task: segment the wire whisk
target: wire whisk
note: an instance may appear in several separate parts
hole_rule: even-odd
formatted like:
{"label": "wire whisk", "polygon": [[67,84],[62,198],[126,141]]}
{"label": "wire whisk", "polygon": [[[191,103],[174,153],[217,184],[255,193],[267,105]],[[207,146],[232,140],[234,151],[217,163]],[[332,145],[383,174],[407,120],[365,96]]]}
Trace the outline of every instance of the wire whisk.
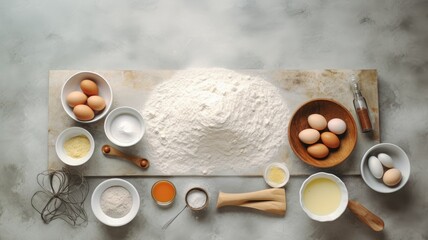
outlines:
{"label": "wire whisk", "polygon": [[37,179],[39,186],[44,190],[38,191],[31,197],[31,205],[41,216],[43,222],[47,224],[51,221],[59,218],[74,226],[78,226],[87,222],[88,218],[84,208],[84,203],[89,191],[88,183],[81,173],[64,167],[62,170],[48,170],[38,174]]}

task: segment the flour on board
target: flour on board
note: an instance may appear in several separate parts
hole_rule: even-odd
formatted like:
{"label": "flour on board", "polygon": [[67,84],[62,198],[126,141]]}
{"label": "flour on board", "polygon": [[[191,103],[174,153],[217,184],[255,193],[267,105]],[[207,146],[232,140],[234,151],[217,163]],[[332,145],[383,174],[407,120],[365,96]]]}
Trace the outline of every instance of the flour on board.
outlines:
{"label": "flour on board", "polygon": [[156,163],[156,168],[164,174],[182,174],[199,172],[203,174],[210,174],[219,166],[226,166],[229,171],[236,172],[245,167],[262,168],[277,155],[286,142],[287,136],[287,125],[289,118],[289,109],[281,97],[280,90],[260,77],[241,74],[234,71],[223,69],[191,69],[177,72],[172,78],[162,83],[156,87],[146,103],[142,111],[146,126],[146,131],[143,141],[144,147],[149,158]]}

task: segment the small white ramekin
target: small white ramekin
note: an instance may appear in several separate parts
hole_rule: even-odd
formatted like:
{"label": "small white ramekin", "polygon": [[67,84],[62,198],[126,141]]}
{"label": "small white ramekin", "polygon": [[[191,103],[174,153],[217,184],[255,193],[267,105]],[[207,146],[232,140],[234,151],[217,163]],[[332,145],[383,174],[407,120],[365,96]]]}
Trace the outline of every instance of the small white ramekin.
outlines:
{"label": "small white ramekin", "polygon": [[[66,164],[70,166],[77,166],[81,165],[85,163],[90,159],[93,154],[95,146],[95,143],[93,138],[91,134],[86,130],[82,128],[78,127],[70,127],[61,132],[57,138],[55,146],[56,152],[61,161]],[[83,136],[87,137],[90,143],[90,149],[88,153],[84,156],[80,158],[73,158],[69,156],[68,156],[64,148],[64,143],[71,138],[75,137],[80,135],[84,135]]]}

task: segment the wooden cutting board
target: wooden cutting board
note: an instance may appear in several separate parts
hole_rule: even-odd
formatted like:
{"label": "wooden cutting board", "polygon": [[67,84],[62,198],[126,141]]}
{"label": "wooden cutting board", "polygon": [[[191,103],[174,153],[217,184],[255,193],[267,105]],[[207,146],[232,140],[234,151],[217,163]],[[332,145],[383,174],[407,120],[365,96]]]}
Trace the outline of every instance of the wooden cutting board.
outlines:
{"label": "wooden cutting board", "polygon": [[[282,95],[292,114],[302,103],[314,98],[331,98],[341,103],[350,110],[356,121],[358,121],[352,104],[353,96],[347,81],[351,72],[358,72],[360,79],[360,86],[369,106],[374,130],[372,134],[362,134],[359,129],[358,143],[350,158],[338,166],[328,170],[342,175],[360,175],[359,165],[364,152],[373,145],[380,142],[377,70],[235,70],[241,73],[250,75],[259,76],[281,89]],[[52,70],[49,74],[49,93],[48,154],[48,169],[59,169],[64,166],[57,156],[55,150],[55,141],[60,132],[71,126],[79,126],[88,130],[94,137],[96,143],[94,155],[85,165],[78,168],[87,176],[161,176],[165,175],[156,168],[156,159],[151,159],[151,167],[147,170],[142,170],[125,161],[107,158],[101,153],[101,147],[105,144],[111,144],[106,137],[103,130],[104,119],[92,124],[81,124],[74,121],[66,114],[61,105],[60,98],[61,87],[68,78],[79,71],[73,70]],[[141,110],[153,89],[160,83],[171,78],[176,70],[148,70],[140,71],[118,70],[116,71],[95,71],[105,77],[112,86],[114,99],[111,109],[121,106],[129,106]],[[320,170],[309,166],[296,157],[288,144],[279,159],[271,160],[285,162],[288,166],[292,175],[308,175]],[[243,163],[241,169],[235,171],[227,166],[215,166],[214,170],[207,175],[214,176],[262,176],[265,165],[252,169]],[[127,153],[144,157],[145,154],[139,145],[128,148],[121,148]],[[171,175],[189,175],[194,176],[203,175],[203,173],[190,171]]]}

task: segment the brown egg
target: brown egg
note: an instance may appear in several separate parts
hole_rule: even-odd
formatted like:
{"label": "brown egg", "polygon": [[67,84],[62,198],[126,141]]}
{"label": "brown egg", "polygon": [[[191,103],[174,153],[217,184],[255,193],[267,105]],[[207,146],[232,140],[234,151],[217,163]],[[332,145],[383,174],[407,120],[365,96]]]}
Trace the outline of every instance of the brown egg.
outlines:
{"label": "brown egg", "polygon": [[312,145],[307,148],[308,153],[313,157],[316,158],[320,159],[324,158],[329,154],[329,150],[325,145],[321,143],[317,143],[317,144]]}
{"label": "brown egg", "polygon": [[81,104],[85,104],[87,100],[87,96],[83,93],[79,91],[74,91],[70,93],[69,93],[66,98],[67,103],[70,107],[74,107],[77,105]]}
{"label": "brown egg", "polygon": [[402,177],[401,171],[395,168],[391,168],[384,173],[383,177],[383,181],[385,184],[386,185],[390,187],[396,186],[401,181]]}
{"label": "brown egg", "polygon": [[[338,137],[334,133],[330,132],[323,132],[321,135],[321,139],[324,145],[325,145],[330,148],[334,149],[339,147],[340,145],[340,141]],[[89,99],[88,100],[89,102]]]}
{"label": "brown egg", "polygon": [[85,94],[89,96],[98,95],[98,87],[96,83],[94,81],[86,79],[86,80],[81,81],[80,86],[82,90]]}
{"label": "brown egg", "polygon": [[95,111],[100,111],[104,109],[106,105],[105,101],[102,97],[98,96],[91,96],[87,99],[87,103],[89,107]]}
{"label": "brown egg", "polygon": [[74,107],[73,112],[75,114],[76,118],[83,121],[87,121],[93,119],[95,114],[94,113],[94,112],[90,107],[86,105],[81,104]]}

